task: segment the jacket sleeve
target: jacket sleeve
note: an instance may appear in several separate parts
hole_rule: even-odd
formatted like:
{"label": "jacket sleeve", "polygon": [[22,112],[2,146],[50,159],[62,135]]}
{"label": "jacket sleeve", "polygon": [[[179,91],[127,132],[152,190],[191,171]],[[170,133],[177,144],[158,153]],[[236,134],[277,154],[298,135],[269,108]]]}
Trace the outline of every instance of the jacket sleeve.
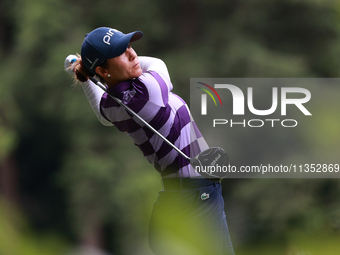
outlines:
{"label": "jacket sleeve", "polygon": [[103,125],[107,126],[111,126],[114,125],[103,117],[100,111],[100,104],[101,98],[104,92],[103,91],[103,90],[93,83],[93,82],[89,80],[85,82],[82,85],[84,92],[90,104],[92,109],[96,115],[98,119]]}
{"label": "jacket sleeve", "polygon": [[139,57],[140,64],[143,74],[137,80],[141,83],[136,82],[134,86],[139,87],[137,90],[144,91],[145,95],[144,99],[154,104],[162,107],[166,106],[168,102],[168,98],[170,93],[173,88],[167,68],[165,64],[162,60],[156,58],[148,57]]}
{"label": "jacket sleeve", "polygon": [[168,71],[168,70],[164,62],[160,59],[155,58],[151,57],[142,56],[138,58],[140,63],[140,66],[143,72],[154,71],[158,73],[162,74],[162,76],[170,81],[170,77]]}

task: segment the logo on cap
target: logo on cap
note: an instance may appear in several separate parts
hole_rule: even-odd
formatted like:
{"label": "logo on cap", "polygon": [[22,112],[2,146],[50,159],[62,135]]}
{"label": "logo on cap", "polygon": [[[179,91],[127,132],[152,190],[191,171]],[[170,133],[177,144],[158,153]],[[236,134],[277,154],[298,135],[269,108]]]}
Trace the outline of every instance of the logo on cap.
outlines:
{"label": "logo on cap", "polygon": [[110,29],[103,38],[103,42],[108,45],[110,45],[110,42],[111,38],[114,34],[114,32],[121,32],[115,29]]}
{"label": "logo on cap", "polygon": [[91,64],[90,69],[92,70],[93,69],[95,64],[96,64],[99,59],[97,58],[96,58],[93,63],[89,58],[85,57],[87,61]]}

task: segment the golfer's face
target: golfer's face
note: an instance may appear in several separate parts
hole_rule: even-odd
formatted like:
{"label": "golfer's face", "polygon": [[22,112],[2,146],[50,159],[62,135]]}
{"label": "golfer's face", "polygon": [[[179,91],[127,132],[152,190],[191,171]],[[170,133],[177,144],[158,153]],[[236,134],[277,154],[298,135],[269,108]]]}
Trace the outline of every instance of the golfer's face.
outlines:
{"label": "golfer's face", "polygon": [[125,52],[121,55],[117,57],[113,58],[107,60],[108,66],[108,72],[116,81],[118,83],[135,78],[141,75],[142,73],[141,66],[140,68],[138,57],[136,53],[130,44],[129,45]]}

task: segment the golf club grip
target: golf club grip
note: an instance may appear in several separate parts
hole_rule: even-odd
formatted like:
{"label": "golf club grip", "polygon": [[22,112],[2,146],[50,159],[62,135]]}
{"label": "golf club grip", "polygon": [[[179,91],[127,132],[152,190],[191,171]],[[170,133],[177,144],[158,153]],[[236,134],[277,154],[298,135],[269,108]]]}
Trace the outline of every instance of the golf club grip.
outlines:
{"label": "golf club grip", "polygon": [[125,109],[139,120],[153,132],[157,135],[164,141],[174,149],[186,159],[190,162],[190,158],[179,149],[166,138],[155,129],[147,122],[130,108],[126,105],[119,99],[111,95],[106,88],[99,80],[94,77],[91,77],[90,75],[89,79],[99,87],[103,90],[114,100]]}

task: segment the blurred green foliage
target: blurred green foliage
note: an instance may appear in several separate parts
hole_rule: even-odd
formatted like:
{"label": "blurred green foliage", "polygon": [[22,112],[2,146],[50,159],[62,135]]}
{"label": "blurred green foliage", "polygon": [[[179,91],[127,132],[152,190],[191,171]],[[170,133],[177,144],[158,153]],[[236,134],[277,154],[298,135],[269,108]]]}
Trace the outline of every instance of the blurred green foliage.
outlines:
{"label": "blurred green foliage", "polygon": [[29,225],[25,219],[25,217],[18,212],[11,204],[0,198],[0,254],[13,255],[19,255],[23,254],[28,255],[49,255],[62,254],[66,252],[68,246],[66,242],[51,232],[38,235],[31,231]]}
{"label": "blurred green foliage", "polygon": [[[16,212],[6,213],[7,203],[0,206],[0,254],[57,254],[57,247],[80,244],[93,244],[113,253],[122,254],[150,254],[147,244],[147,228],[153,202],[161,185],[159,176],[126,135],[120,133],[115,129],[101,126],[92,112],[80,86],[73,86],[73,81],[63,70],[64,59],[69,54],[79,52],[84,35],[99,26],[110,26],[125,32],[140,30],[144,32],[144,39],[133,45],[138,54],[161,58],[167,64],[176,92],[189,101],[189,78],[194,77],[338,77],[340,68],[340,6],[336,1],[304,0],[251,1],[247,0],[187,0],[161,1],[145,0],[110,1],[48,0],[1,0],[0,5],[0,118],[0,172],[10,172],[16,177],[8,182],[3,173],[0,178],[0,191],[6,198],[16,194],[18,209],[30,223],[21,229],[21,217],[9,220]],[[338,180],[318,179],[314,180],[298,179],[255,179],[233,180],[226,179],[223,183],[227,218],[237,254],[297,254],[336,254],[340,249],[336,242],[340,227],[340,184]],[[330,109],[325,105],[311,105],[313,112],[320,111],[323,119],[315,119],[302,133],[296,134],[296,144],[287,144],[284,138],[277,136],[275,147],[291,147],[294,155],[286,155],[307,161],[312,159],[337,160],[339,154],[340,128],[338,103]],[[268,157],[281,157],[273,152],[270,141],[239,130],[232,130],[227,144],[237,153],[235,160],[242,160],[245,165],[251,165]],[[320,89],[321,100],[337,102],[337,88]],[[327,230],[327,238],[319,239],[317,235],[304,235]],[[291,234],[296,232],[300,239],[292,239]],[[13,249],[13,242],[23,244]],[[5,182],[13,189],[4,189]],[[59,242],[60,238],[67,240],[67,244]],[[249,145],[249,136],[254,142]],[[328,250],[320,247],[327,244]],[[39,246],[35,243],[39,235]]]}

